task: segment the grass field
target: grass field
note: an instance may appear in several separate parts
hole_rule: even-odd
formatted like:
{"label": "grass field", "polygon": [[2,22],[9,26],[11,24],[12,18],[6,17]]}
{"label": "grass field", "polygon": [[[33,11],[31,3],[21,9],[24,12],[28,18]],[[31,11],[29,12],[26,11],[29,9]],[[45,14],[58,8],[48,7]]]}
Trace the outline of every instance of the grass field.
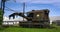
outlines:
{"label": "grass field", "polygon": [[60,27],[55,28],[51,29],[45,28],[26,28],[14,27],[7,27],[9,28],[0,29],[0,32],[60,32]]}

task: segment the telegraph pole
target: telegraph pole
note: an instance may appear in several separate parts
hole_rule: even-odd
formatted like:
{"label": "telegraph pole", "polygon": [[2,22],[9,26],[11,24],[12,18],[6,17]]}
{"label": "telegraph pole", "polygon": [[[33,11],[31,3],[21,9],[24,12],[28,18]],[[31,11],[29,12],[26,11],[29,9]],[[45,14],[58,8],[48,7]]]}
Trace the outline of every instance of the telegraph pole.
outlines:
{"label": "telegraph pole", "polygon": [[[23,16],[25,12],[25,1],[23,4]],[[23,20],[24,22],[24,17]]]}
{"label": "telegraph pole", "polygon": [[2,0],[1,1],[1,10],[2,8]]}
{"label": "telegraph pole", "polygon": [[1,0],[1,8],[3,11],[3,16],[4,14],[5,4],[6,0]]}

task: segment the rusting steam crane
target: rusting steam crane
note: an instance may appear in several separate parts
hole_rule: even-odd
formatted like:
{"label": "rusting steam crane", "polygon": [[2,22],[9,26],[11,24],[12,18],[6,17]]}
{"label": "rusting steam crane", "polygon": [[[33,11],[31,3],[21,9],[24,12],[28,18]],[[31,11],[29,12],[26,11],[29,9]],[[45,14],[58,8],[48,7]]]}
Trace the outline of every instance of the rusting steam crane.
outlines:
{"label": "rusting steam crane", "polygon": [[19,22],[19,25],[23,27],[48,27],[49,25],[49,21],[50,23],[49,18],[49,10],[48,9],[44,9],[42,10],[33,10],[29,12],[26,13],[27,16],[26,16],[22,13],[14,13],[10,15],[9,14],[9,18],[13,17],[14,20],[15,16],[16,15],[17,15],[27,19],[27,21],[25,21]]}

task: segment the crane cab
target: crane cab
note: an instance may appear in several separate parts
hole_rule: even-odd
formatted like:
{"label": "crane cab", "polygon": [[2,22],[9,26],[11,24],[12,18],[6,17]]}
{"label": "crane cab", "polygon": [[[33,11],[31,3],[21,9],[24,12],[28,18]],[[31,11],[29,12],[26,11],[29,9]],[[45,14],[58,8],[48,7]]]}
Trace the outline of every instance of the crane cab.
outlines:
{"label": "crane cab", "polygon": [[44,21],[48,22],[49,20],[49,10],[47,9],[43,10],[33,10],[29,12],[27,12],[27,17],[33,18],[31,19],[30,20],[30,21],[37,22],[44,22]]}

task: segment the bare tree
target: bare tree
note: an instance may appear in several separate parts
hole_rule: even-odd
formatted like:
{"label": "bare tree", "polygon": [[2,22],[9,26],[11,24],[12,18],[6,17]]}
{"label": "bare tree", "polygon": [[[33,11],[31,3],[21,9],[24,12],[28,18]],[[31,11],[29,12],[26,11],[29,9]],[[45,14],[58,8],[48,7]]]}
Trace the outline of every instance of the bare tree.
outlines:
{"label": "bare tree", "polygon": [[[2,16],[4,15],[5,3],[6,1],[9,1],[9,0],[1,0],[1,9],[3,11],[3,15]],[[0,23],[2,24],[3,19],[2,19],[2,21],[0,21]],[[3,17],[2,18],[3,18]]]}

